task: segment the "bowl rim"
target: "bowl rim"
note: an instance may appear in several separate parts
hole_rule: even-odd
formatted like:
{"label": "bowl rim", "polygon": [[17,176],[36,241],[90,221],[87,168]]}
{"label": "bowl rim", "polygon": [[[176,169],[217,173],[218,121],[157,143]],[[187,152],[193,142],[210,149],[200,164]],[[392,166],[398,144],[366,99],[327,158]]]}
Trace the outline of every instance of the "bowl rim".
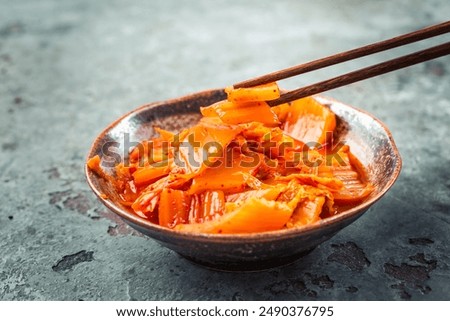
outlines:
{"label": "bowl rim", "polygon": [[220,89],[210,89],[201,91],[170,99],[148,103],[140,106],[123,115],[108,125],[94,140],[87,154],[84,170],[87,182],[94,193],[104,205],[117,215],[129,222],[133,223],[146,230],[160,234],[166,234],[175,237],[181,238],[214,241],[240,242],[247,241],[258,241],[262,240],[269,241],[274,239],[287,238],[312,233],[325,227],[330,227],[348,219],[355,219],[366,210],[379,200],[393,185],[398,178],[402,167],[402,160],[400,154],[393,138],[392,134],[386,125],[376,117],[366,111],[339,101],[333,98],[321,95],[315,95],[313,96],[323,103],[339,104],[352,109],[370,118],[378,124],[383,130],[387,136],[392,149],[396,157],[396,164],[390,177],[384,188],[368,200],[354,207],[347,209],[342,212],[309,225],[278,230],[253,233],[216,234],[208,233],[195,233],[176,230],[161,226],[144,219],[133,213],[125,210],[115,204],[112,200],[103,198],[103,193],[97,189],[94,183],[94,179],[104,179],[97,176],[87,165],[87,160],[96,155],[94,152],[99,141],[121,122],[132,115],[148,109],[163,105],[169,105],[187,99],[193,99],[197,96],[201,96],[209,93],[223,91],[221,87]]}

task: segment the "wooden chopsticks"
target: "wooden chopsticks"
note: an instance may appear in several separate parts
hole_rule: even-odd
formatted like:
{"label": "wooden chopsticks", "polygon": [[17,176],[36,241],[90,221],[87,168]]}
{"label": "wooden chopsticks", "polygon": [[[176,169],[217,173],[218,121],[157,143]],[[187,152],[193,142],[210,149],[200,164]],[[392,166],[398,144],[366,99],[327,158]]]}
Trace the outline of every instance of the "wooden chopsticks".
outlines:
{"label": "wooden chopsticks", "polygon": [[[383,51],[443,34],[450,32],[450,20],[443,23],[431,26],[420,30],[354,49],[302,64],[268,74],[255,78],[234,84],[234,88],[250,87],[284,79],[315,70],[347,61]],[[364,68],[304,87],[284,93],[280,98],[268,102],[269,105],[274,106],[325,91],[336,88],[379,75],[403,68],[429,60],[450,54],[450,42],[400,57]]]}

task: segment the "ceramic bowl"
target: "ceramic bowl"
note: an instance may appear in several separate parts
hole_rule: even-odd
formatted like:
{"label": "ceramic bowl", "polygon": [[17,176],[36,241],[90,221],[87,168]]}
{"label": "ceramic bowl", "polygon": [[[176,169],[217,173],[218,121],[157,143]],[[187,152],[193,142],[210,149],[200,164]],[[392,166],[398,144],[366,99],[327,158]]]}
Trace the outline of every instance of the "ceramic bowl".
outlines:
{"label": "ceramic bowl", "polygon": [[[368,171],[368,178],[375,186],[375,191],[361,204],[332,217],[324,219],[309,226],[261,233],[224,235],[195,234],[176,231],[157,225],[137,216],[128,208],[118,201],[118,195],[111,184],[98,176],[86,167],[86,175],[88,183],[101,202],[133,228],[186,258],[207,267],[232,271],[248,271],[265,269],[286,264],[295,261],[311,251],[318,245],[327,240],[361,216],[371,206],[382,197],[395,182],[401,170],[401,159],[393,139],[387,127],[374,117],[366,112],[328,98],[316,96],[320,102],[329,105],[331,109],[338,117],[338,131],[339,139],[344,140],[350,146],[353,153],[361,162]],[[104,151],[113,149],[116,156],[115,162],[121,161],[117,155],[123,158],[125,152],[133,142],[137,142],[156,136],[153,129],[154,125],[174,131],[193,125],[200,117],[199,108],[227,98],[222,89],[205,91],[170,100],[147,104],[120,118],[101,132],[94,142],[88,154],[88,158],[98,155],[103,156]],[[114,171],[111,167],[103,168],[107,171]]]}

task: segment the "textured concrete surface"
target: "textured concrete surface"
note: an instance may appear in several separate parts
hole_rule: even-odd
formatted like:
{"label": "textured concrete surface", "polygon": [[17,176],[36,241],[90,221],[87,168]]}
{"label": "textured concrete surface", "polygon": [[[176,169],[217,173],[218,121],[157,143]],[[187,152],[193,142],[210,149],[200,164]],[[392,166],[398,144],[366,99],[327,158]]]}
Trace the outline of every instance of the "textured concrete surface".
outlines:
{"label": "textured concrete surface", "polygon": [[[110,122],[140,104],[225,85],[281,68],[405,32],[448,19],[450,2],[445,0],[359,1],[355,0],[329,1],[241,1],[237,3],[221,1],[114,1],[0,0],[0,300],[164,300],[168,299],[279,300],[450,300],[450,137],[450,56],[330,92],[328,95],[372,112],[390,126],[404,160],[401,178],[388,194],[361,218],[301,261],[286,267],[253,274],[221,273],[200,268],[124,226],[94,198],[83,178],[83,162],[92,140]],[[382,54],[330,69],[336,74],[391,56]],[[328,75],[331,71],[319,71],[284,83],[283,87],[292,88]],[[413,45],[394,51],[399,54],[422,46]]]}

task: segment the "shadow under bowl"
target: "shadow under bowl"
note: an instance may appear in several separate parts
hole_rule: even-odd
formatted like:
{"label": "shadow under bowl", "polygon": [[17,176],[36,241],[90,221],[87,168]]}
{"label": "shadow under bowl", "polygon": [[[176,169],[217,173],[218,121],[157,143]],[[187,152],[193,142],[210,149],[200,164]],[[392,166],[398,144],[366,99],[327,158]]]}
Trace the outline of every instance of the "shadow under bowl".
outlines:
{"label": "shadow under bowl", "polygon": [[[230,271],[250,271],[266,269],[290,263],[309,253],[317,246],[357,219],[371,206],[383,196],[398,178],[401,168],[401,159],[392,137],[386,126],[373,116],[363,111],[328,98],[315,96],[321,103],[329,105],[331,109],[337,116],[337,139],[350,146],[352,152],[361,162],[368,172],[368,178],[375,186],[375,190],[363,203],[309,226],[261,233],[220,235],[212,234],[195,234],[175,231],[150,222],[134,214],[130,209],[119,202],[119,195],[110,182],[98,176],[87,167],[85,170],[88,183],[101,202],[133,228],[153,239],[184,257],[201,265],[211,268]],[[88,158],[98,155],[102,156],[102,169],[114,175],[114,165],[119,161],[123,161],[124,156],[133,144],[156,136],[153,126],[157,126],[168,130],[177,131],[195,124],[200,118],[199,108],[225,99],[226,95],[221,89],[200,92],[175,99],[147,104],[120,118],[105,129],[95,140],[88,154]],[[110,163],[106,161],[113,159]]]}

